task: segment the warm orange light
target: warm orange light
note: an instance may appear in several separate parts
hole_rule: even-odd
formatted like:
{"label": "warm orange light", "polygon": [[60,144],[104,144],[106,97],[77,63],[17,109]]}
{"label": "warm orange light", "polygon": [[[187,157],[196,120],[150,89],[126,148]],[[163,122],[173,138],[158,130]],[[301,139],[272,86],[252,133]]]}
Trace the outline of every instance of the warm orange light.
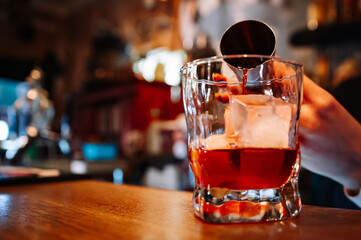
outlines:
{"label": "warm orange light", "polygon": [[35,100],[37,98],[38,94],[37,90],[33,89],[30,89],[27,94],[27,97],[31,100]]}
{"label": "warm orange light", "polygon": [[311,30],[316,30],[318,27],[318,21],[314,19],[310,20],[309,20],[307,24],[308,29]]}
{"label": "warm orange light", "polygon": [[30,74],[30,76],[34,79],[40,79],[41,77],[41,71],[37,69],[33,69]]}
{"label": "warm orange light", "polygon": [[38,133],[38,129],[37,128],[33,126],[29,126],[28,128],[27,126],[27,133],[30,137],[34,137],[37,136]]}

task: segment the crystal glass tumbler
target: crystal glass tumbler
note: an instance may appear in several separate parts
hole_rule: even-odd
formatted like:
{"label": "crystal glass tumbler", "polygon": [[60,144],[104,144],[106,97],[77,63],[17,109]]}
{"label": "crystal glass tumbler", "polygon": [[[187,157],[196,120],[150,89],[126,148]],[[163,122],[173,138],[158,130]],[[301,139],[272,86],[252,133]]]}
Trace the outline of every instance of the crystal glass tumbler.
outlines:
{"label": "crystal glass tumbler", "polygon": [[195,215],[207,222],[216,223],[270,221],[297,217],[301,208],[301,203],[298,187],[298,178],[300,166],[300,155],[297,136],[302,92],[303,68],[299,63],[276,57],[257,55],[229,55],[196,60],[188,63],[181,68],[184,106],[187,124],[188,146],[188,159],[195,178],[195,186],[193,200]]}

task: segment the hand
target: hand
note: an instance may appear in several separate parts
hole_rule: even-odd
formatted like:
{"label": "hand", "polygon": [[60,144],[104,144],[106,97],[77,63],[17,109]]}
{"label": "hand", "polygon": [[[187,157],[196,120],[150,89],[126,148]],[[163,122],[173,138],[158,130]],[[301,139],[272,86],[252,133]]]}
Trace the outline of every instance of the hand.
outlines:
{"label": "hand", "polygon": [[302,166],[313,172],[326,176],[338,182],[347,188],[359,191],[361,187],[361,124],[355,120],[339,102],[329,93],[311,81],[308,77],[304,76],[303,102],[301,109],[299,135],[301,151],[301,162]]}

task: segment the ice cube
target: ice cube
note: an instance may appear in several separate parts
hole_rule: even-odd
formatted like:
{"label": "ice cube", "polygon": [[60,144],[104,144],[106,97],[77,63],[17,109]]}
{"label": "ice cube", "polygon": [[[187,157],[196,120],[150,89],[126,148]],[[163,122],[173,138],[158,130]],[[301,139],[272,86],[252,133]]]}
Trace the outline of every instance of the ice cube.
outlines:
{"label": "ice cube", "polygon": [[287,148],[289,144],[289,134],[292,111],[292,105],[272,96],[260,95],[231,95],[230,100],[229,108],[225,113],[226,135],[228,139],[235,139],[237,147],[268,148]]}
{"label": "ice cube", "polygon": [[207,150],[224,149],[229,149],[230,147],[230,146],[226,138],[226,135],[224,134],[214,134],[205,139],[205,147]]}

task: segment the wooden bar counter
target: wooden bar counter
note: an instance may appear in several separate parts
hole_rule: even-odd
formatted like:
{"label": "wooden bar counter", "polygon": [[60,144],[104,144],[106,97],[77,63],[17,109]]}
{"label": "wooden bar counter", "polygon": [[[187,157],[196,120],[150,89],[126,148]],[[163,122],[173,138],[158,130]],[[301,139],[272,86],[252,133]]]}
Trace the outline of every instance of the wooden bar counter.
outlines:
{"label": "wooden bar counter", "polygon": [[127,185],[116,185],[111,183],[85,180],[87,181],[78,181],[42,184],[6,187],[0,187],[0,240],[15,239],[323,239],[359,239],[361,235],[361,211],[308,206],[304,206],[298,219],[274,222],[229,224],[206,224],[193,215],[192,198],[192,193],[188,192],[163,190]]}

